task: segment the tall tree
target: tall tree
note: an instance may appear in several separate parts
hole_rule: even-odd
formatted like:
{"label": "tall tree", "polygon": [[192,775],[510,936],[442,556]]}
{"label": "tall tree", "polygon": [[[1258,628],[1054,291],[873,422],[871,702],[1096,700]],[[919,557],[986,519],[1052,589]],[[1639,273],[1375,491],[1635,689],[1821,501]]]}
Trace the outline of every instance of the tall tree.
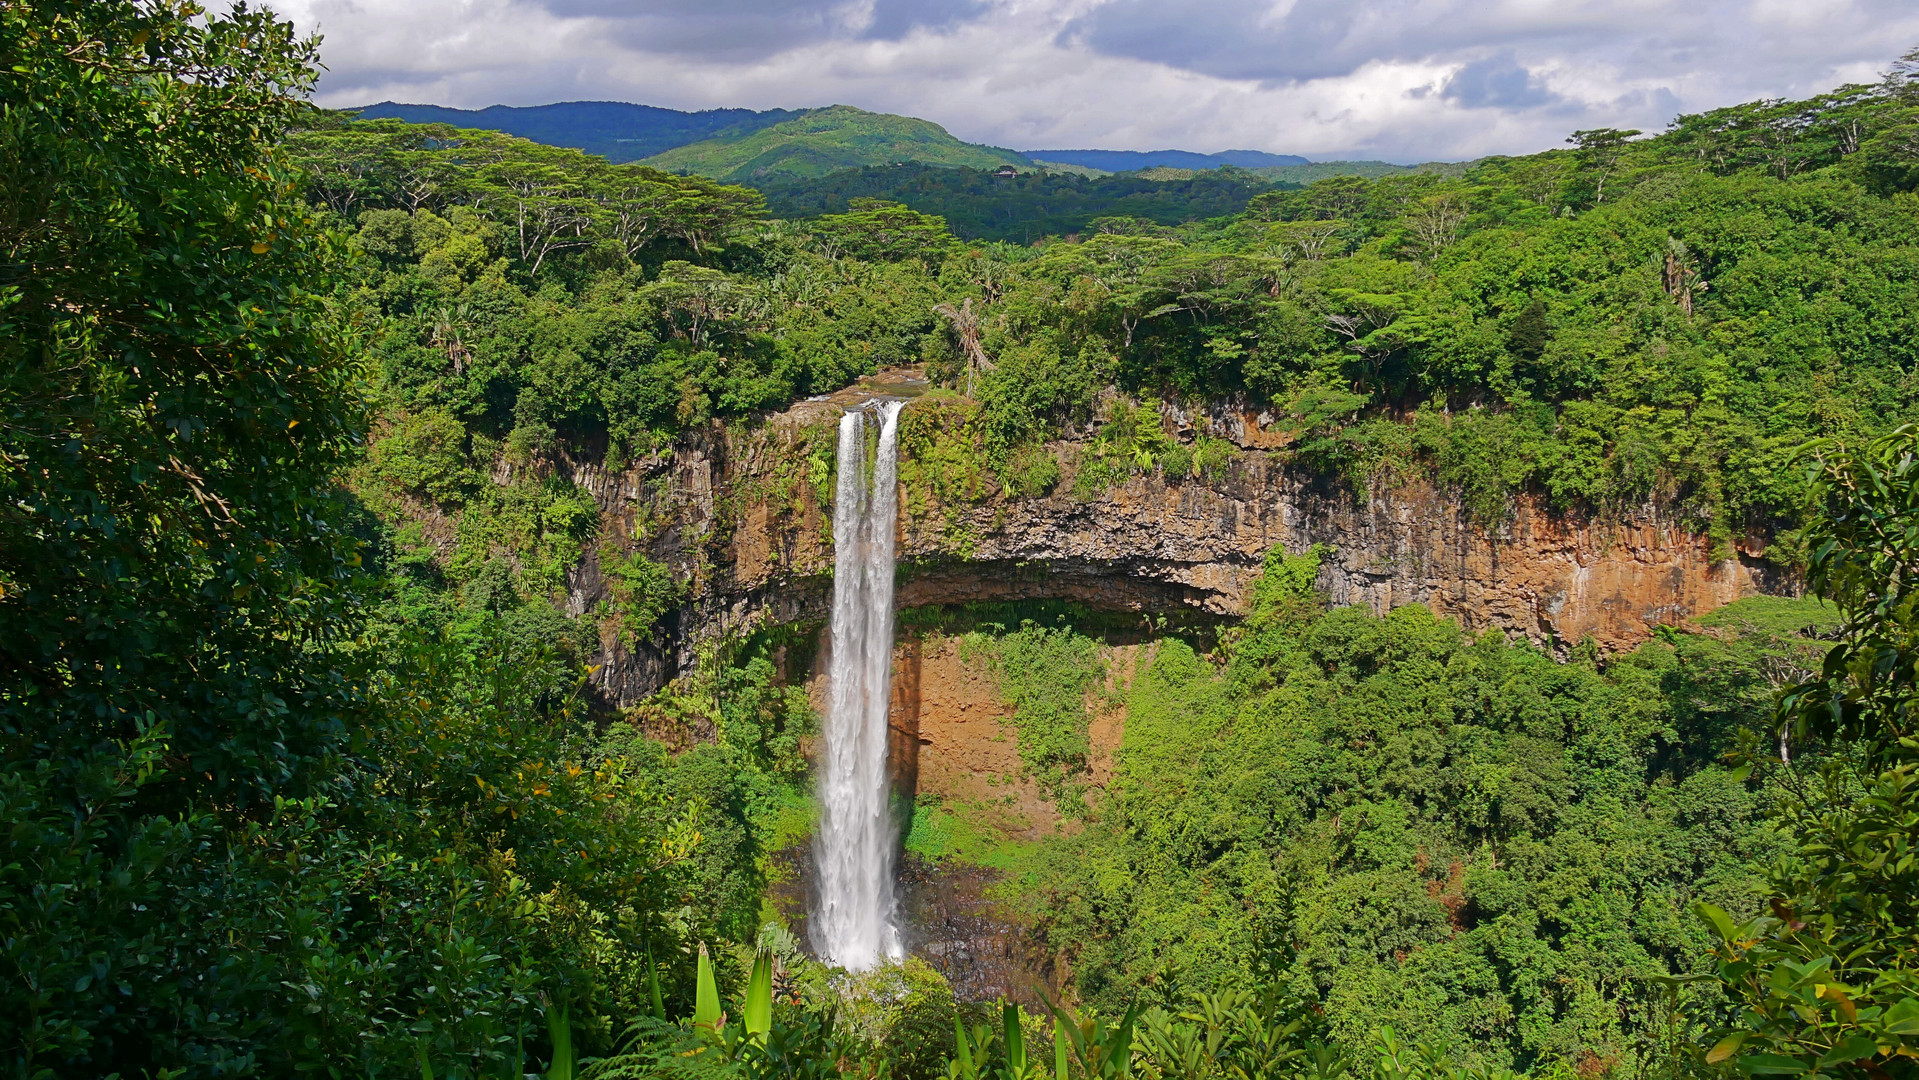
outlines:
{"label": "tall tree", "polygon": [[318,782],[351,701],[328,655],[341,639],[355,555],[332,478],[359,441],[362,408],[341,336],[322,296],[332,257],[269,142],[299,115],[315,72],[315,44],[269,14],[243,5],[212,15],[185,0],[14,0],[0,7],[0,820],[0,1059],[13,1075],[102,1075],[159,1061],[245,1062],[230,1040],[253,1019],[233,1006],[267,991],[245,951],[200,930],[195,916],[232,881],[209,821],[242,828]]}

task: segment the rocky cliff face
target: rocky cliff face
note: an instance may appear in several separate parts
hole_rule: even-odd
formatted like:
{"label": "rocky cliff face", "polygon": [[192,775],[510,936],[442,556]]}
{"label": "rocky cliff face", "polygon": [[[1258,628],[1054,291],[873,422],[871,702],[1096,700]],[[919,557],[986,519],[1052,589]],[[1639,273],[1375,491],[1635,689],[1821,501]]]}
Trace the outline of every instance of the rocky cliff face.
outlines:
{"label": "rocky cliff face", "polygon": [[[1705,538],[1661,521],[1654,511],[1619,521],[1566,520],[1523,498],[1507,521],[1491,529],[1471,520],[1457,499],[1421,479],[1382,483],[1358,494],[1325,483],[1292,463],[1254,417],[1226,411],[1206,422],[1241,448],[1218,480],[1141,475],[1090,499],[1073,496],[1072,474],[1086,444],[1069,438],[1051,446],[1066,475],[1048,496],[1016,499],[988,485],[968,498],[942,500],[928,490],[904,491],[899,537],[901,607],[1047,598],[1072,600],[1099,611],[1228,618],[1244,612],[1247,588],[1268,549],[1328,545],[1319,583],[1334,604],[1365,604],[1379,610],[1418,601],[1474,630],[1493,626],[1560,650],[1589,638],[1603,650],[1630,649],[1662,623],[1674,623],[1751,594],[1790,587],[1766,563],[1744,556],[1713,562]],[[859,403],[860,390],[801,405],[752,429],[709,429],[622,473],[572,465],[574,480],[594,493],[605,511],[607,544],[639,546],[687,582],[687,600],[648,643],[605,639],[600,684],[613,703],[631,705],[692,661],[698,641],[767,625],[824,620],[831,589],[830,511],[821,510],[821,451],[842,408]],[[573,611],[590,611],[608,594],[591,553],[569,581]]]}

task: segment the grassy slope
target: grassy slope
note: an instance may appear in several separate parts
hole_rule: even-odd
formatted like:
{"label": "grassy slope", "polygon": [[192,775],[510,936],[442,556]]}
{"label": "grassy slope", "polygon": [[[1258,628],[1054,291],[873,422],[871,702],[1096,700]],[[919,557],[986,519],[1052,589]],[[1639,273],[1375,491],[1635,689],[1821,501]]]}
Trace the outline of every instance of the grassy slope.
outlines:
{"label": "grassy slope", "polygon": [[868,112],[848,106],[832,106],[749,134],[712,139],[676,148],[648,159],[643,163],[663,169],[737,181],[777,177],[813,178],[846,168],[911,161],[934,165],[991,169],[1003,164],[1031,165],[1024,157],[1012,151],[960,142],[937,124],[913,118]]}

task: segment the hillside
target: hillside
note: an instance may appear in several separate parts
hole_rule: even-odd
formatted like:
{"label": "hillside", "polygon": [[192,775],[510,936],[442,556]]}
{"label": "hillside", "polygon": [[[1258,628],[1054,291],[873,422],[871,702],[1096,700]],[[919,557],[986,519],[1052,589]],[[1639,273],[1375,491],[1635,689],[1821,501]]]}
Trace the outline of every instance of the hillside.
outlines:
{"label": "hillside", "polygon": [[1046,236],[1076,234],[1091,230],[1099,218],[1131,218],[1167,226],[1240,213],[1258,193],[1297,186],[1268,182],[1246,170],[1234,168],[1187,172],[1183,177],[1162,179],[1136,172],[1085,177],[1042,171],[1001,178],[986,171],[905,164],[840,171],[827,176],[764,185],[770,211],[780,217],[807,218],[845,212],[856,198],[877,198],[898,202],[919,212],[942,217],[955,234],[963,238],[1029,243]]}
{"label": "hillside", "polygon": [[670,150],[647,159],[644,163],[665,170],[739,182],[759,181],[789,177],[819,177],[842,169],[907,162],[986,169],[1003,165],[1030,166],[1032,161],[1013,151],[961,142],[934,122],[835,105],[755,131],[718,137]]}
{"label": "hillside", "polygon": [[1401,174],[1424,173],[1456,177],[1464,174],[1471,163],[1433,162],[1416,165],[1398,165],[1380,161],[1345,161],[1341,160],[1276,166],[1249,167],[1251,171],[1270,180],[1301,184],[1308,184],[1333,177],[1354,176],[1370,179]]}
{"label": "hillside", "polygon": [[388,101],[353,110],[362,119],[397,119],[415,123],[446,123],[463,128],[498,131],[548,145],[578,149],[603,156],[616,164],[633,161],[715,136],[745,134],[803,115],[804,110],[715,109],[692,112],[620,102],[590,101],[566,102],[526,107],[495,105],[477,111]]}
{"label": "hillside", "polygon": [[[785,175],[812,178],[841,169],[908,162],[990,169],[1002,164],[1041,165],[1056,173],[1091,177],[1150,169],[1201,171],[1230,166],[1255,171],[1268,180],[1305,184],[1332,176],[1357,175],[1369,178],[1445,166],[1404,166],[1375,161],[1310,162],[1304,157],[1238,149],[1205,154],[1190,151],[1042,150],[1016,152],[961,142],[931,122],[837,106],[830,109],[714,109],[691,112],[622,102],[584,101],[521,107],[498,105],[476,110],[386,101],[349,111],[361,119],[396,119],[414,123],[445,123],[461,128],[502,132],[547,145],[580,149],[619,164],[643,160],[664,169],[735,180]],[[820,128],[789,124],[829,114],[835,119]]]}
{"label": "hillside", "polygon": [[1312,164],[1304,157],[1249,150],[1229,150],[1208,154],[1179,150],[1135,151],[1082,149],[1078,150],[1024,150],[1026,156],[1036,161],[1080,166],[1110,172],[1120,172],[1159,167],[1199,170],[1211,169],[1229,165],[1244,168],[1303,166]]}

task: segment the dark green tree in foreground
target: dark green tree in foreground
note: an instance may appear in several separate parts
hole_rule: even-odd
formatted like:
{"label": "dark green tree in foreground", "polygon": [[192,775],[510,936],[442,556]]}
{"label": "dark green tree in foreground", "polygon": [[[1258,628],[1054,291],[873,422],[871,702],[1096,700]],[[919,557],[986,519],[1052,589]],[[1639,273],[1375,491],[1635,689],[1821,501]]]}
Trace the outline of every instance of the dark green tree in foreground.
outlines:
{"label": "dark green tree in foreground", "polygon": [[356,556],[341,521],[336,471],[358,442],[363,412],[340,334],[317,290],[329,281],[327,244],[267,146],[300,112],[315,69],[315,44],[260,10],[208,15],[184,0],[13,0],[0,7],[0,821],[0,1069],[26,1077],[55,1062],[101,1076],[126,1062],[244,1063],[236,1046],[273,982],[248,955],[257,942],[204,924],[214,912],[271,909],[283,896],[239,890],[214,830],[249,830],[275,814],[275,800],[315,789],[352,697],[327,656],[338,647]]}
{"label": "dark green tree in foreground", "polygon": [[4,379],[0,529],[0,657],[6,674],[0,710],[8,737],[70,766],[121,744],[165,742],[178,804],[188,790],[240,811],[307,781],[312,757],[335,724],[335,689],[303,678],[338,632],[341,589],[354,561],[332,478],[358,440],[362,419],[351,366],[318,289],[330,279],[325,244],[261,139],[292,119],[313,64],[312,43],[293,40],[291,26],[245,10],[198,24],[185,4],[33,2],[0,11],[0,169],[0,379]]}
{"label": "dark green tree in foreground", "polygon": [[1707,1054],[1708,1063],[1731,1062],[1747,1075],[1888,1077],[1919,1076],[1919,693],[1915,693],[1915,666],[1919,664],[1919,428],[1908,425],[1857,450],[1833,450],[1821,458],[1816,481],[1826,503],[1811,525],[1811,585],[1841,608],[1847,620],[1819,675],[1784,694],[1780,709],[1793,737],[1840,748],[1815,774],[1800,779],[1781,821],[1797,838],[1797,849],[1773,869],[1771,914],[1738,926],[1717,908],[1700,905],[1721,939],[1716,977],[1743,1011]]}

